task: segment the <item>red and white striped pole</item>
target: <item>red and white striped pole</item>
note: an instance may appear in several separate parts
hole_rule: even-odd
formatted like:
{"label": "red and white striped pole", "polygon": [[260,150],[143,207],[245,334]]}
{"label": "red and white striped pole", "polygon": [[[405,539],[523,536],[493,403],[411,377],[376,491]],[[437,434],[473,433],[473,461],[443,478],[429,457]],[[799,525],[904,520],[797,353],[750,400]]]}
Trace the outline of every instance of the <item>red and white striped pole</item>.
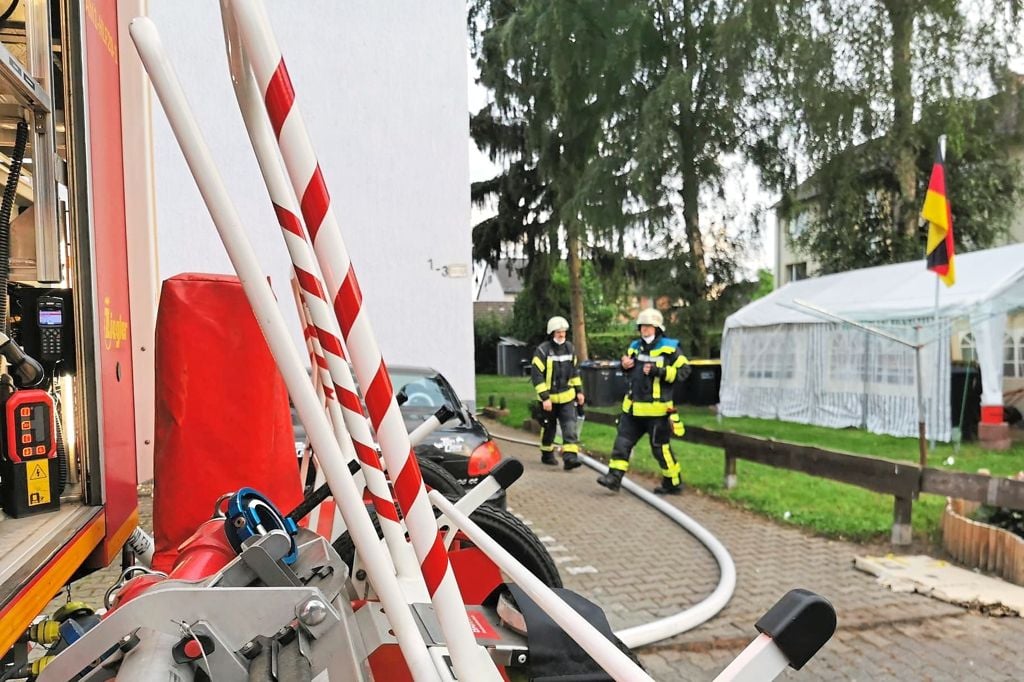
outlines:
{"label": "red and white striped pole", "polygon": [[[291,279],[292,290],[304,338],[311,361],[313,385],[326,410],[328,409],[323,377],[328,371],[316,338],[315,331],[309,319],[308,311],[303,303],[297,281],[293,275]],[[313,530],[320,535],[333,542],[340,533],[339,529],[344,528],[344,520],[339,521],[340,513],[333,498],[327,498],[300,521],[299,525]],[[300,483],[305,488],[309,470],[310,461],[313,457],[312,448],[307,445],[304,449],[300,470]],[[326,482],[322,468],[316,467],[312,490],[317,490]],[[362,488],[364,484],[359,477],[353,476],[358,488]],[[330,393],[333,400],[333,389],[326,388]]]}
{"label": "red and white striped pole", "polygon": [[363,307],[362,296],[330,202],[330,198],[292,88],[283,58],[261,4],[255,0],[230,0],[233,12],[280,148],[296,196],[301,197],[301,209],[343,333],[375,429],[415,551],[459,678],[470,680],[501,680],[501,676],[485,650],[474,639],[469,620],[431,508],[385,365]]}
{"label": "red and white striped pole", "polygon": [[[312,331],[303,319],[304,311],[294,276],[291,281],[293,295],[297,305],[300,317],[300,323],[303,328],[303,335],[311,361],[311,368],[317,368],[311,336]],[[312,458],[312,450],[307,440],[303,447],[299,473],[300,485],[304,489],[306,485],[310,462]],[[311,373],[314,389],[326,411],[326,397],[324,393],[319,371],[315,370]],[[299,525],[306,526],[309,516],[299,520]]]}
{"label": "red and white striped pole", "polygon": [[415,680],[438,681],[440,676],[392,568],[390,560],[380,543],[331,428],[314,391],[276,303],[272,290],[244,233],[240,218],[229,197],[185,97],[178,79],[166,56],[155,26],[149,18],[141,17],[130,22],[129,31],[210,214],[282,375],[290,394],[318,454],[324,473],[342,513],[356,547],[365,560],[368,572],[386,612],[409,670]]}
{"label": "red and white striped pole", "polygon": [[408,587],[420,585],[415,596],[421,600],[426,596],[413,549],[407,540],[371,433],[343,351],[339,326],[324,292],[319,267],[302,225],[298,201],[282,166],[275,138],[265,114],[260,93],[253,79],[247,53],[237,34],[237,26],[230,4],[222,0],[221,5],[227,51],[235,94],[282,232],[304,303],[315,332],[314,345],[321,349],[317,358],[327,370],[320,375],[326,386],[332,387],[336,400],[329,402],[337,436],[345,453],[357,458],[399,576]]}
{"label": "red and white striped pole", "polygon": [[311,365],[311,379],[319,397],[321,397],[326,411],[328,397],[333,398],[334,394],[325,361],[322,356],[316,337],[316,331],[309,319],[308,311],[302,299],[302,294],[296,277],[293,272],[290,282],[296,309]]}

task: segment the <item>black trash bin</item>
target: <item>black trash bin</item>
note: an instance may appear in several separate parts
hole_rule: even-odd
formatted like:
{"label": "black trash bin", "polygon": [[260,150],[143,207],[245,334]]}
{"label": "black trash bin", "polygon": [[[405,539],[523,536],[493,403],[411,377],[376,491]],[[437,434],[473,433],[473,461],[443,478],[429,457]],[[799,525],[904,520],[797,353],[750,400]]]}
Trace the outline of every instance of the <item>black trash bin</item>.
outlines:
{"label": "black trash bin", "polygon": [[722,373],[721,360],[695,360],[689,361],[691,371],[685,380],[681,382],[676,382],[673,391],[673,399],[676,404],[684,404],[705,406],[718,404]]}
{"label": "black trash bin", "polygon": [[954,363],[951,368],[951,389],[950,393],[951,413],[951,422],[953,427],[960,426],[962,441],[973,441],[977,439],[981,408],[981,379],[979,367],[974,364]]}
{"label": "black trash bin", "polygon": [[627,383],[619,361],[612,361],[588,360],[580,363],[580,370],[583,388],[588,404],[597,407],[604,407],[618,405],[625,395],[627,388]]}

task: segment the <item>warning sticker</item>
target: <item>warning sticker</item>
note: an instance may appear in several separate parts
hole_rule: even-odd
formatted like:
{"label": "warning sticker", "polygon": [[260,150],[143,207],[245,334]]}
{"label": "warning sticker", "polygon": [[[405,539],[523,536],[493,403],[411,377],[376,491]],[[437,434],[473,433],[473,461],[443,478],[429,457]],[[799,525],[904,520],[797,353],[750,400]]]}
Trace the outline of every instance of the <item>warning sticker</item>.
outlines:
{"label": "warning sticker", "polygon": [[49,459],[36,462],[28,462],[26,466],[28,506],[37,506],[51,502],[49,475]]}

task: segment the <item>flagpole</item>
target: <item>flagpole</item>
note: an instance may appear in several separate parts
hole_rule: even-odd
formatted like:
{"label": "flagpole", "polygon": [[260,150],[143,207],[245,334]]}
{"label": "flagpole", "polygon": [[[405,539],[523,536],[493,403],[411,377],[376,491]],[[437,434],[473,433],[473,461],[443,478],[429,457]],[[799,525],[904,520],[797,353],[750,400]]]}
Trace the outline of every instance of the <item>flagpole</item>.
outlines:
{"label": "flagpole", "polygon": [[[934,384],[934,415],[939,415],[938,404],[941,393],[940,383],[942,355],[940,351],[941,335],[939,325],[940,278],[936,276],[935,281],[934,327],[936,336],[935,350],[936,354],[936,372]],[[947,135],[942,134],[938,139],[940,158],[944,165]],[[934,452],[936,445],[936,434],[938,425],[934,423],[929,443],[930,450]]]}
{"label": "flagpole", "polygon": [[917,383],[918,423],[919,466],[923,469],[927,463],[926,434],[926,421],[924,405],[923,382],[921,355],[923,344],[920,337],[921,327],[919,325],[915,327],[915,344],[913,347],[915,355],[915,363]]}
{"label": "flagpole", "polygon": [[[940,394],[940,382],[942,355],[939,348],[941,341],[941,335],[939,331],[939,307],[940,281],[938,277],[935,278],[935,291],[934,326],[936,337],[935,351],[936,353],[936,371],[933,395],[935,402],[933,406],[935,415],[938,416],[938,402]],[[937,424],[934,424],[929,439],[929,449],[934,453],[936,446],[936,438]]]}

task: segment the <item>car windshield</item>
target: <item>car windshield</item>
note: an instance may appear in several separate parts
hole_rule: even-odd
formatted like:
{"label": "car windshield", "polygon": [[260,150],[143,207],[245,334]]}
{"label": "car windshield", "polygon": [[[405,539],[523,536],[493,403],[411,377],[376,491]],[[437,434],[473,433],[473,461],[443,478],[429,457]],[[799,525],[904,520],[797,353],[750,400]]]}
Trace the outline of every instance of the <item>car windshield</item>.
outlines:
{"label": "car windshield", "polygon": [[403,412],[410,411],[422,411],[432,413],[443,405],[447,405],[451,410],[461,411],[461,403],[450,387],[436,375],[429,375],[406,373],[399,371],[391,371],[391,382],[398,392],[404,392],[407,398],[401,408]]}

